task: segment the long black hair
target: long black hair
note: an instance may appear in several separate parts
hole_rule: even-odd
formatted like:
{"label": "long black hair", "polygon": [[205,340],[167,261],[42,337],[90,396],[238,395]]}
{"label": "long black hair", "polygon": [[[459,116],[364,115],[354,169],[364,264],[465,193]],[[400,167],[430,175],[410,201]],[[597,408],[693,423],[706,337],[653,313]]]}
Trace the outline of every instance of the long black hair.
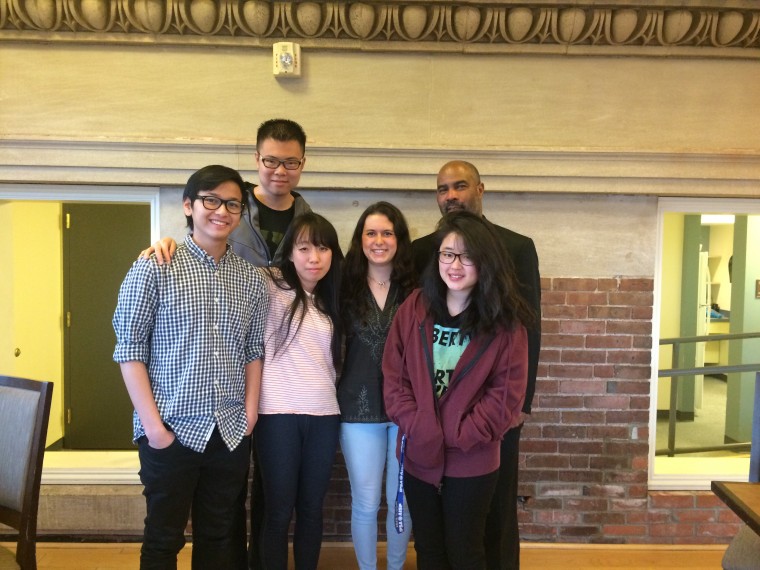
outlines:
{"label": "long black hair", "polygon": [[[465,211],[457,211],[445,215],[438,223],[435,236],[436,255],[444,238],[453,233],[460,237],[468,254],[478,271],[478,280],[471,292],[468,305],[462,313],[461,329],[463,333],[474,335],[493,333],[500,327],[511,329],[518,321],[529,328],[535,321],[534,312],[521,295],[511,258],[498,237],[482,217]],[[438,262],[428,264],[423,277],[423,292],[431,314],[439,322],[447,318],[447,286],[440,275]]]}
{"label": "long black hair", "polygon": [[391,203],[383,201],[372,204],[366,208],[357,222],[344,263],[341,296],[341,310],[345,323],[354,318],[364,320],[370,311],[367,277],[368,273],[368,261],[363,251],[362,239],[366,219],[371,215],[381,215],[386,217],[392,224],[397,244],[397,250],[392,262],[391,281],[398,283],[401,300],[416,286],[416,281],[410,235],[407,223],[401,211]]}
{"label": "long black hair", "polygon": [[[307,294],[302,285],[291,257],[298,242],[306,241],[314,245],[328,247],[332,253],[331,265],[325,276],[319,280],[313,292],[313,303],[315,308],[330,318],[333,328],[331,343],[334,366],[338,368],[341,360],[340,337],[342,329],[339,314],[339,291],[341,267],[343,257],[336,230],[328,220],[319,214],[309,212],[295,217],[283,239],[283,257],[279,272],[268,270],[275,285],[281,289],[295,291],[295,296],[281,323],[278,338],[288,339],[295,321],[295,332],[300,328],[308,307]],[[285,346],[278,343],[275,353]]]}

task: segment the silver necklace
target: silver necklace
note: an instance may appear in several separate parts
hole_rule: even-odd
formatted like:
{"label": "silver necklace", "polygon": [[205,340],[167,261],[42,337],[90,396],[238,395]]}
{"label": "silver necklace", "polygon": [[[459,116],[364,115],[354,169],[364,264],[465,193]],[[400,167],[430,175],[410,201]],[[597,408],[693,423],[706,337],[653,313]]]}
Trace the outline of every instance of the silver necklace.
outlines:
{"label": "silver necklace", "polygon": [[387,281],[379,281],[375,279],[368,275],[368,279],[374,282],[381,287],[385,287],[387,283]]}

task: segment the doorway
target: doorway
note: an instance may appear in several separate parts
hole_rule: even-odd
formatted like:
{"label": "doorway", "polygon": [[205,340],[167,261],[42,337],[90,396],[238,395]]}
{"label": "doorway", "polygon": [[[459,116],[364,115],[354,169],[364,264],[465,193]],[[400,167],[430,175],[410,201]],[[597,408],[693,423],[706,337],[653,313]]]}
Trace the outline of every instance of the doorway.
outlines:
{"label": "doorway", "polygon": [[65,203],[62,209],[64,328],[64,376],[65,396],[64,449],[132,449],[132,405],[123,383],[118,365],[113,362],[114,338],[111,321],[120,285],[138,252],[150,242],[150,206],[139,204],[99,204]]}

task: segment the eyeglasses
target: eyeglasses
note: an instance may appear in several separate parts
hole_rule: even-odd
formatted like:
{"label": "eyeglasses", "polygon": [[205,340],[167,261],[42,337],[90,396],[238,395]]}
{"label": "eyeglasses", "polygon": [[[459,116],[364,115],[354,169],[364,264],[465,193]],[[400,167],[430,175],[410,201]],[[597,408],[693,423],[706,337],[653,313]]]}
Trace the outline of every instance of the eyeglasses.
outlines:
{"label": "eyeglasses", "polygon": [[201,200],[205,209],[214,211],[218,210],[223,203],[228,213],[233,214],[240,214],[245,206],[240,201],[231,199],[227,200],[222,199],[215,196],[207,196],[197,195],[196,199]]}
{"label": "eyeglasses", "polygon": [[297,170],[301,165],[303,161],[301,158],[301,160],[292,158],[281,160],[274,157],[260,157],[261,161],[266,168],[273,169],[277,169],[280,165],[284,166],[286,170]]}
{"label": "eyeglasses", "polygon": [[446,264],[452,264],[458,258],[461,264],[465,266],[471,266],[475,264],[475,260],[467,253],[455,253],[448,251],[438,251],[437,255],[439,262]]}

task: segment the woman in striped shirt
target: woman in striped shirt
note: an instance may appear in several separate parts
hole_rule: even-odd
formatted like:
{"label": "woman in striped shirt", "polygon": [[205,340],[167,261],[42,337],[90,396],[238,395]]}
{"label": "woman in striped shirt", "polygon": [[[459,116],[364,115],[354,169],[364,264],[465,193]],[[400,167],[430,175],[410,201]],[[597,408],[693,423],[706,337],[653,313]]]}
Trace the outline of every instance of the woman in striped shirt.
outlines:
{"label": "woman in striped shirt", "polygon": [[295,218],[283,239],[284,253],[281,269],[267,269],[271,278],[269,288],[270,304],[265,333],[265,351],[256,439],[265,496],[264,526],[261,538],[261,554],[264,566],[272,570],[286,569],[288,556],[288,531],[294,509],[296,514],[294,541],[295,566],[300,570],[316,569],[322,538],[322,508],[338,443],[340,413],[335,390],[336,371],[340,358],[340,321],[338,315],[338,295],[342,254],[334,227],[323,217],[311,212]]}

